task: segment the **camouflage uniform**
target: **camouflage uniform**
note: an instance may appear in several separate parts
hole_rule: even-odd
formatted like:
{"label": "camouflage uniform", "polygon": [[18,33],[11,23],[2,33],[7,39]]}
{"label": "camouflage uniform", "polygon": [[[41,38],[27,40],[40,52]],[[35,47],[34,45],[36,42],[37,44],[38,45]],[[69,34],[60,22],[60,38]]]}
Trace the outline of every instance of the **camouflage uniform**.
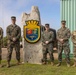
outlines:
{"label": "camouflage uniform", "polygon": [[76,61],[76,31],[73,31],[72,33],[72,37],[73,47],[74,59],[75,63]]}
{"label": "camouflage uniform", "polygon": [[[15,25],[9,25],[7,28],[6,33],[7,31],[7,36],[8,42],[7,40],[8,45],[7,50],[8,48],[7,61],[10,62],[13,49],[14,48],[15,48],[16,54],[16,58],[19,62],[20,60],[20,42],[21,32],[21,28],[19,26]],[[13,38],[16,38],[16,41],[14,42],[13,43]]]}
{"label": "camouflage uniform", "polygon": [[[55,61],[54,60],[53,53],[53,45],[54,33],[53,32],[49,30],[50,31],[44,31],[42,34],[42,41],[43,53],[43,61],[46,62],[47,58],[47,53],[49,53],[51,62]],[[45,44],[45,41],[49,41],[49,43],[47,44]]]}
{"label": "camouflage uniform", "polygon": [[[62,27],[57,31],[57,35],[58,45],[58,58],[59,62],[62,62],[62,55],[63,49],[66,57],[67,64],[68,63],[70,63],[70,58],[69,54],[70,52],[69,43],[69,39],[71,34],[69,29],[65,27],[66,28],[62,28]],[[62,44],[59,40],[59,39],[63,39],[64,43]]]}
{"label": "camouflage uniform", "polygon": [[0,60],[2,60],[2,55],[1,57],[2,52],[1,48],[2,44],[3,32],[3,30],[0,26]]}

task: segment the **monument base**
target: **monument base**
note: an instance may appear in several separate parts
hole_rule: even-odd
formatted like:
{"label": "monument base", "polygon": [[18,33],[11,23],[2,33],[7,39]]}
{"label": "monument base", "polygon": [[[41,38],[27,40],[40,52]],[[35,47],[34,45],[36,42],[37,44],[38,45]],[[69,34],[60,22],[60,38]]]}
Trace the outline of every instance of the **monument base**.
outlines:
{"label": "monument base", "polygon": [[24,52],[23,51],[24,55],[23,58],[24,56],[24,61],[22,62],[25,62],[33,64],[41,64],[42,54],[42,46],[41,39],[40,41],[34,44],[31,44],[25,41],[24,42],[24,46],[23,50]]}

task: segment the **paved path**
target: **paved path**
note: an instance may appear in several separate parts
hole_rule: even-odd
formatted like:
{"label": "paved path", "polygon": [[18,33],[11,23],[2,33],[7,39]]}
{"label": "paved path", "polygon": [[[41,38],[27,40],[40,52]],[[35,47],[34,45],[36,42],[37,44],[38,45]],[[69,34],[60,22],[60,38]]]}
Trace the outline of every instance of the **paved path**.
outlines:
{"label": "paved path", "polygon": [[[2,59],[6,59],[7,57],[7,48],[2,48]],[[17,59],[14,57],[16,57],[14,48],[13,50],[12,57],[13,59]],[[20,50],[21,58],[23,58],[23,49],[21,48]]]}
{"label": "paved path", "polygon": [[[2,59],[6,59],[7,57],[7,48],[2,48]],[[22,48],[20,49],[21,59],[23,59],[23,49]],[[15,50],[13,50],[12,57],[12,59],[17,59],[15,58],[16,54],[15,56]],[[54,58],[57,59],[58,55],[57,57],[57,53],[54,53]],[[48,56],[49,58],[49,55]]]}

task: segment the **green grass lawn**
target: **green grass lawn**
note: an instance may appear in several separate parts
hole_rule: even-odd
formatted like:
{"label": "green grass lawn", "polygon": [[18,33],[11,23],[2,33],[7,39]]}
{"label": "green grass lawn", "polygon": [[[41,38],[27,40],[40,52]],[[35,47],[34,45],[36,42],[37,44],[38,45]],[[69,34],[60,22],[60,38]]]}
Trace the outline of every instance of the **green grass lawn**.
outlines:
{"label": "green grass lawn", "polygon": [[[72,67],[69,68],[66,66],[66,62],[64,60],[61,66],[60,67],[56,67],[56,65],[55,66],[51,66],[49,62],[47,65],[40,65],[32,64],[28,64],[26,63],[18,66],[16,65],[16,61],[12,61],[11,64],[13,65],[9,68],[6,67],[6,61],[2,61],[5,66],[2,68],[0,68],[0,75],[76,75],[76,68],[71,66]],[[71,65],[73,64],[73,61],[71,61]],[[57,61],[55,61],[55,65],[56,63],[57,65]]]}

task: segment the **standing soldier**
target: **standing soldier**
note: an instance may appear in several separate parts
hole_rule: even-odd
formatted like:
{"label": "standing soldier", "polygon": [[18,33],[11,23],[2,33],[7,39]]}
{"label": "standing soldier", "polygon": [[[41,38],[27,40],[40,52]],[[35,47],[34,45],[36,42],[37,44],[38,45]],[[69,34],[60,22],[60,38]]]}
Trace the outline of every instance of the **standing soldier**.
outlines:
{"label": "standing soldier", "polygon": [[74,59],[74,63],[73,67],[75,67],[76,65],[76,31],[73,31],[72,33],[72,37],[73,47]]}
{"label": "standing soldier", "polygon": [[53,44],[54,38],[54,34],[51,30],[50,32],[49,25],[50,24],[45,24],[45,29],[46,29],[42,34],[42,40],[43,52],[43,60],[42,58],[43,62],[42,60],[43,64],[46,64],[47,57],[47,53],[49,53],[50,58],[51,62],[51,65],[54,65],[54,61],[53,52]]}
{"label": "standing soldier", "polygon": [[63,49],[66,57],[67,66],[70,67],[70,58],[69,54],[70,52],[69,43],[69,39],[71,35],[70,31],[66,26],[65,28],[66,23],[67,22],[63,20],[62,22],[61,20],[62,26],[57,32],[57,36],[58,44],[58,56],[59,64],[58,62],[57,66],[60,66],[62,61],[62,55]]}
{"label": "standing soldier", "polygon": [[1,51],[2,43],[3,34],[3,30],[0,26],[0,67],[2,67],[1,63],[2,57],[2,49]]}
{"label": "standing soldier", "polygon": [[11,56],[12,54],[13,48],[15,48],[16,54],[16,58],[18,62],[17,64],[20,64],[20,42],[21,32],[21,28],[17,25],[16,24],[16,17],[14,16],[11,17],[12,24],[8,26],[6,32],[7,32],[7,36],[8,42],[7,40],[8,45],[7,49],[8,49],[7,59],[8,65],[7,63],[7,67],[10,67]]}

